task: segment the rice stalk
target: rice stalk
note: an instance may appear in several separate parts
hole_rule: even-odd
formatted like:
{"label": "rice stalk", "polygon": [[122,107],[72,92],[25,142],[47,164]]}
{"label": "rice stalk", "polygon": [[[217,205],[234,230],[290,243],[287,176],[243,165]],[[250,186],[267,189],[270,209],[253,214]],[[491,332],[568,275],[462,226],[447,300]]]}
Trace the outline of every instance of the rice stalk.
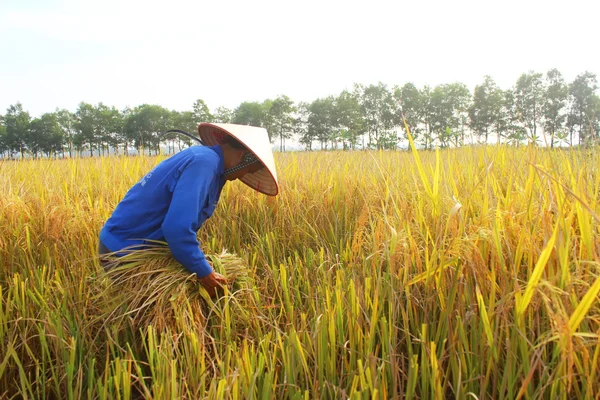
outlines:
{"label": "rice stalk", "polygon": [[[116,266],[102,274],[108,281],[106,292],[101,297],[105,299],[106,305],[102,317],[108,324],[130,324],[136,331],[151,326],[158,332],[166,331],[179,332],[193,328],[202,331],[206,323],[206,316],[216,304],[198,280],[195,274],[191,274],[174,258],[166,245],[157,244],[142,250],[133,250],[121,258]],[[231,304],[247,305],[250,291],[254,284],[244,260],[238,256],[224,250],[219,254],[210,254],[206,256],[212,263],[214,270],[227,278],[228,286],[223,294],[236,298]]]}

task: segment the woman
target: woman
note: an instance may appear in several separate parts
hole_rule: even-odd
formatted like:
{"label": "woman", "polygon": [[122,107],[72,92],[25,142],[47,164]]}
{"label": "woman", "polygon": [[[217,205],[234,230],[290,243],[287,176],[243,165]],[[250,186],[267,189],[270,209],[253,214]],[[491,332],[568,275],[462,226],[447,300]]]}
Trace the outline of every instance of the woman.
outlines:
{"label": "woman", "polygon": [[166,241],[175,259],[191,272],[195,274],[211,296],[216,295],[216,289],[227,283],[225,278],[214,271],[206,259],[197,239],[197,232],[203,224],[213,213],[219,199],[221,191],[226,182],[238,179],[259,192],[273,196],[277,195],[279,190],[270,141],[266,129],[241,125],[201,123],[198,127],[198,132],[204,146],[192,146],[161,162],[130,189],[106,222],[100,233],[99,251],[104,269],[110,268],[116,257],[126,254],[126,248],[139,248],[149,241]]}

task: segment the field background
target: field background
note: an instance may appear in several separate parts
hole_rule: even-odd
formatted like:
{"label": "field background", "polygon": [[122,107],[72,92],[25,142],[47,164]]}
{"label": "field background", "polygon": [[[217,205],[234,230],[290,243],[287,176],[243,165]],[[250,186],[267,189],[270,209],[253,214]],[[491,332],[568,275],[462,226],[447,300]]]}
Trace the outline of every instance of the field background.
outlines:
{"label": "field background", "polygon": [[[109,288],[95,257],[99,229],[127,190],[164,157],[120,157],[62,160],[0,161],[0,398],[147,398],[166,399],[191,398],[452,398],[600,398],[600,220],[600,158],[597,150],[553,150],[534,148],[483,147],[427,152],[327,152],[275,154],[282,194],[274,199],[255,193],[239,182],[227,184],[216,213],[199,232],[204,252],[217,254],[224,248],[245,258],[254,281],[251,307],[240,307],[232,293],[205,307],[205,324],[194,324],[182,317],[174,328],[161,332],[149,327],[106,323],[103,318],[110,303]],[[177,316],[188,304],[172,301]]]}

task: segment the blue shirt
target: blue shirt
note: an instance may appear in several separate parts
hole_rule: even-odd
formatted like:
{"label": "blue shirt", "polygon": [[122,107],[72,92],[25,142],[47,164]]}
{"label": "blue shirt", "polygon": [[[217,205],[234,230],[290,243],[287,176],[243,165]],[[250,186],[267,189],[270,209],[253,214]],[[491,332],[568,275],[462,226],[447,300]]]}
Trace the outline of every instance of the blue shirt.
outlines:
{"label": "blue shirt", "polygon": [[129,190],[105,224],[100,233],[100,241],[113,253],[133,245],[143,245],[147,239],[166,241],[175,259],[191,272],[201,278],[210,274],[213,270],[199,246],[197,232],[205,221],[213,214],[225,182],[224,173],[224,160],[221,146],[192,146],[176,154],[160,163]]}

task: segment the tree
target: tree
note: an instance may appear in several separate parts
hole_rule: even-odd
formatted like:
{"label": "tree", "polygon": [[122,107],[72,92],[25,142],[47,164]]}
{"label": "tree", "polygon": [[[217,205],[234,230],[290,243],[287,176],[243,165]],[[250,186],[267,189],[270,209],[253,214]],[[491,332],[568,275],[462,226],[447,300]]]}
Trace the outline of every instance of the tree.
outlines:
{"label": "tree", "polygon": [[429,149],[432,147],[434,139],[433,133],[433,129],[435,113],[435,105],[432,99],[433,92],[429,86],[426,84],[420,92],[421,94],[422,119],[424,128],[422,132],[420,143],[423,144],[425,149]]}
{"label": "tree", "polygon": [[285,140],[291,138],[293,134],[293,120],[294,122],[293,114],[296,110],[294,103],[288,96],[280,95],[273,101],[269,110],[268,115],[272,131],[271,135],[275,135],[279,137],[280,144],[279,148],[280,152],[285,150]]}
{"label": "tree", "polygon": [[359,101],[355,94],[344,89],[334,101],[334,107],[333,111],[339,132],[336,136],[341,140],[344,149],[353,149],[356,147],[359,137],[364,134],[366,130],[364,117],[362,111]]}
{"label": "tree", "polygon": [[76,115],[65,109],[57,109],[55,113],[57,117],[57,121],[62,130],[65,144],[68,146],[69,156],[71,159],[73,156],[73,150],[76,133],[77,132],[75,127],[76,121]]}
{"label": "tree", "polygon": [[[570,125],[571,133],[578,127],[579,139],[579,144],[587,144],[594,140],[594,126],[598,118],[597,101],[597,95],[598,85],[596,75],[587,71],[582,74],[578,75],[574,81],[569,85],[569,97],[571,106],[568,119],[568,125]],[[571,144],[573,143],[571,137]]]}
{"label": "tree", "polygon": [[43,123],[48,121],[43,121],[39,118],[34,118],[30,123],[29,131],[27,136],[25,139],[25,143],[27,148],[34,158],[37,158],[39,153],[44,145],[46,130]]}
{"label": "tree", "polygon": [[4,122],[6,129],[5,140],[11,159],[14,155],[14,153],[19,153],[22,157],[24,152],[26,149],[25,141],[29,133],[31,118],[28,112],[24,110],[21,103],[17,103],[8,107],[5,117],[4,115]]}
{"label": "tree", "polygon": [[503,92],[504,96],[499,119],[495,125],[495,129],[498,134],[506,139],[509,144],[517,145],[527,138],[527,133],[524,127],[520,122],[520,118],[515,105],[515,95],[513,90],[507,90]]}
{"label": "tree", "polygon": [[600,143],[600,96],[594,95],[592,99],[593,103],[592,104],[592,108],[593,112],[590,116],[590,132],[591,134],[595,133],[595,137],[596,143]]}
{"label": "tree", "polygon": [[0,155],[3,159],[5,154],[8,150],[6,127],[4,121],[4,117],[0,114]]}
{"label": "tree", "polygon": [[437,139],[442,147],[446,147],[446,143],[450,138],[449,131],[446,129],[450,126],[452,115],[452,109],[449,103],[449,99],[447,97],[447,91],[445,85],[437,85],[431,93],[430,98],[429,107],[431,118],[431,129],[432,137]]}
{"label": "tree", "polygon": [[327,149],[327,144],[330,139],[332,131],[336,130],[337,124],[334,115],[334,102],[335,100],[333,96],[327,96],[329,97],[314,100],[308,107],[309,114],[307,124],[307,140],[318,140],[320,143],[321,150]]}
{"label": "tree", "polygon": [[104,154],[105,146],[107,149],[114,148],[118,151],[118,147],[122,144],[124,149],[124,154],[126,153],[127,141],[123,131],[124,125],[124,118],[120,111],[114,107],[109,107],[100,102],[95,108],[96,129],[95,134],[97,140],[100,146],[103,156]]}
{"label": "tree", "polygon": [[468,110],[471,103],[471,94],[467,86],[462,83],[456,82],[446,85],[445,90],[448,104],[452,111],[452,115],[446,130],[451,132],[445,136],[450,136],[450,140],[454,140],[454,146],[457,147],[465,143],[465,129],[468,125]]}
{"label": "tree", "polygon": [[209,110],[208,106],[206,104],[202,99],[199,99],[194,102],[193,107],[192,114],[194,118],[196,125],[202,122],[213,122],[213,117]]}
{"label": "tree", "polygon": [[554,147],[555,138],[559,132],[563,130],[566,117],[564,111],[568,94],[568,88],[560,72],[556,69],[552,69],[547,72],[545,81],[546,87],[544,94],[542,107],[543,113],[543,119],[544,133],[550,135],[550,146]]}
{"label": "tree", "polygon": [[[193,112],[189,111],[179,112],[175,111],[171,111],[169,119],[170,121],[171,129],[179,129],[192,134],[193,135],[197,134],[197,124],[194,120]],[[170,153],[175,151],[175,140],[177,140],[178,146],[178,150],[182,151],[182,143],[189,147],[192,143],[190,138],[176,133],[172,133],[164,137],[165,140],[170,140],[171,144]]]}
{"label": "tree", "polygon": [[62,149],[64,138],[64,133],[60,125],[59,126],[57,115],[54,113],[45,113],[42,116],[31,121],[27,144],[28,148],[36,159],[39,153],[45,153],[49,158],[52,153],[58,154]]}
{"label": "tree", "polygon": [[423,128],[422,128],[424,108],[424,102],[423,93],[412,83],[408,83],[403,86],[394,88],[393,97],[396,104],[395,118],[394,122],[404,130],[405,139],[408,139],[408,134],[404,122],[404,118],[414,140],[417,140],[420,136]]}
{"label": "tree", "polygon": [[171,112],[161,106],[144,104],[135,108],[127,117],[125,124],[125,131],[129,140],[133,142],[140,154],[147,148],[150,155],[153,148],[158,153],[161,135],[169,128]]}
{"label": "tree", "polygon": [[537,127],[542,116],[542,106],[544,98],[544,90],[541,73],[535,73],[531,71],[528,73],[522,74],[517,81],[514,92],[515,104],[515,109],[519,120],[528,133],[530,140],[534,143],[538,141]]}
{"label": "tree", "polygon": [[[267,123],[267,114],[271,104],[267,101],[263,103],[255,102],[242,102],[234,111],[233,123],[261,127],[266,127]],[[269,136],[272,134],[269,131]]]}
{"label": "tree", "polygon": [[394,101],[390,92],[385,84],[380,82],[376,85],[371,85],[367,87],[360,85],[355,85],[354,94],[359,100],[367,128],[368,140],[367,146],[370,147],[382,148],[395,147],[396,143],[392,139],[390,142],[390,136],[396,136],[391,131],[394,126],[395,110]]}
{"label": "tree", "polygon": [[293,130],[295,135],[297,136],[300,143],[305,146],[306,150],[312,150],[312,144],[313,138],[309,136],[308,124],[308,120],[310,115],[309,104],[305,102],[300,102],[297,107],[296,113],[293,124]]}
{"label": "tree", "polygon": [[442,147],[446,147],[453,141],[457,146],[462,138],[461,132],[466,121],[466,113],[470,98],[470,92],[464,84],[456,83],[452,84],[445,84],[436,86],[430,96],[429,107],[431,131]]}
{"label": "tree", "polygon": [[224,107],[225,106],[220,106],[214,111],[213,116],[213,122],[220,123],[230,123],[233,121],[234,117],[234,112],[228,108]]}
{"label": "tree", "polygon": [[96,131],[99,131],[96,110],[92,104],[81,102],[75,114],[76,118],[75,128],[77,132],[75,140],[75,145],[79,150],[83,150],[89,147],[90,156],[93,157],[94,146],[100,141],[96,136]]}
{"label": "tree", "polygon": [[[500,117],[502,105],[504,99],[504,95],[502,91],[491,77],[486,75],[482,84],[475,87],[473,97],[473,101],[468,110],[469,120],[469,125],[473,132],[480,142],[483,136],[483,143],[488,143],[488,139],[493,127],[498,125],[498,121]],[[501,133],[496,131],[498,143],[500,141]]]}

